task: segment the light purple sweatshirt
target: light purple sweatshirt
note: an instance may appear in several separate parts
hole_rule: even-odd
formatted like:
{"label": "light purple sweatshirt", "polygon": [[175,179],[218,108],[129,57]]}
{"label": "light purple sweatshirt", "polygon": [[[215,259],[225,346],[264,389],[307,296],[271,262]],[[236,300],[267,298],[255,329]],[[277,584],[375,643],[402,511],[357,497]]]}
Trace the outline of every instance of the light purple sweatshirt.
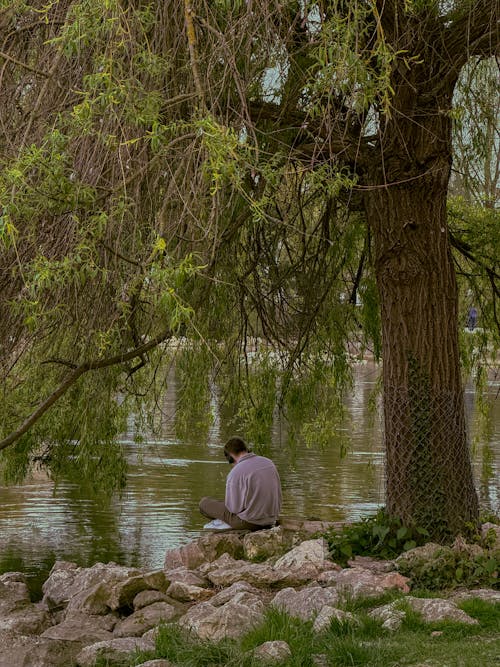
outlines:
{"label": "light purple sweatshirt", "polygon": [[279,474],[273,462],[267,458],[250,453],[243,456],[234,466],[227,478],[226,485],[225,504],[228,510],[243,520],[253,524],[264,526],[273,524],[278,518],[280,512],[282,498]]}

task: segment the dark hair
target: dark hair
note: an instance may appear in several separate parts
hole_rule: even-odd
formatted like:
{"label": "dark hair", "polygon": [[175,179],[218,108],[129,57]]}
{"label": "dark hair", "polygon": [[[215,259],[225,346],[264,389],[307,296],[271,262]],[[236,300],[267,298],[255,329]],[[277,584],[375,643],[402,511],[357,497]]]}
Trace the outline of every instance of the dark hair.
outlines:
{"label": "dark hair", "polygon": [[247,445],[243,439],[237,436],[234,436],[229,439],[224,446],[224,453],[235,454],[248,451]]}

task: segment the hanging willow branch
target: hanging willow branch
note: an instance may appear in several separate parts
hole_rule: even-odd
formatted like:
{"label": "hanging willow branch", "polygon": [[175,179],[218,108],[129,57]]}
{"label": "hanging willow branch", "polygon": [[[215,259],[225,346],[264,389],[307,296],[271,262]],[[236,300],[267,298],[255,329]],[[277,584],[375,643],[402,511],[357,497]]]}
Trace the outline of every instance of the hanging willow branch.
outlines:
{"label": "hanging willow branch", "polygon": [[70,387],[76,383],[81,376],[90,371],[106,368],[124,363],[138,357],[142,357],[146,353],[153,349],[166,340],[172,335],[169,329],[152,340],[134,349],[124,353],[103,359],[87,361],[77,366],[66,378],[53,393],[51,393],[25,421],[14,431],[0,441],[0,451],[17,442],[66,392]]}

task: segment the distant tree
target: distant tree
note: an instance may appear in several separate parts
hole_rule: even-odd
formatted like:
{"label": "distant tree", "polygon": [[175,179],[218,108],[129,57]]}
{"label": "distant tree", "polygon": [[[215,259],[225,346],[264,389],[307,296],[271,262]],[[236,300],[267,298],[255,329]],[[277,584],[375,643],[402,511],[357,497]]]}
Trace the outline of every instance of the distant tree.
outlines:
{"label": "distant tree", "polygon": [[[19,469],[43,443],[45,460],[54,472],[75,451],[89,470],[113,470],[119,457],[108,454],[128,404],[118,405],[113,397],[143,392],[148,362],[158,358],[171,333],[188,333],[221,352],[211,341],[225,341],[224,360],[237,364],[249,336],[261,337],[284,354],[286,369],[281,385],[284,403],[301,368],[314,369],[325,359],[332,361],[328,385],[309,394],[336,402],[347,377],[347,341],[356,339],[382,355],[387,479],[386,501],[389,514],[428,529],[434,539],[443,540],[478,520],[478,506],[467,443],[458,337],[458,294],[446,209],[452,158],[453,99],[461,72],[498,52],[499,0],[329,0],[256,3],[250,0],[169,1],[155,5],[137,0],[60,0],[47,4],[5,0],[0,5],[2,122],[0,190],[3,257],[0,279],[4,411],[2,450],[14,445],[13,469]],[[492,173],[485,180],[485,195],[491,200]],[[459,238],[454,246],[475,258]]]}

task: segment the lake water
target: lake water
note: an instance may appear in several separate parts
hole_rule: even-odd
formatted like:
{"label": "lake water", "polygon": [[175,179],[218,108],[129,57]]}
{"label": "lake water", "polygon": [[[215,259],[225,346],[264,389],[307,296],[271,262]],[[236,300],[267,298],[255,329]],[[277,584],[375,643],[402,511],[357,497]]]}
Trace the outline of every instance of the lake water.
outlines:
{"label": "lake water", "polygon": [[[0,487],[0,571],[21,570],[28,574],[36,591],[56,559],[72,560],[84,565],[112,560],[124,564],[156,568],[162,566],[165,551],[200,535],[205,521],[198,513],[198,500],[205,495],[223,497],[226,476],[230,469],[222,455],[221,418],[216,414],[207,443],[181,442],[174,437],[173,420],[166,423],[162,437],[139,446],[134,441],[132,432],[124,434],[123,441],[128,453],[129,470],[127,487],[121,496],[104,503],[102,498],[90,498],[75,484],[59,484],[57,488],[42,473],[20,486]],[[376,384],[379,373],[378,366],[367,364],[356,367],[354,388],[347,400],[349,423],[350,451],[344,458],[335,446],[324,450],[300,448],[293,454],[285,445],[284,425],[275,423],[270,453],[281,472],[284,499],[283,514],[325,520],[355,519],[373,511],[383,503],[384,491],[381,416],[368,408],[368,399]],[[500,405],[498,380],[491,379],[487,394],[492,404],[491,427],[487,438],[479,441],[474,448],[474,465],[482,506],[498,513],[500,509]],[[473,390],[469,389],[466,394],[472,442],[477,430]],[[173,415],[175,404],[175,382],[171,382],[165,400],[166,409]]]}

